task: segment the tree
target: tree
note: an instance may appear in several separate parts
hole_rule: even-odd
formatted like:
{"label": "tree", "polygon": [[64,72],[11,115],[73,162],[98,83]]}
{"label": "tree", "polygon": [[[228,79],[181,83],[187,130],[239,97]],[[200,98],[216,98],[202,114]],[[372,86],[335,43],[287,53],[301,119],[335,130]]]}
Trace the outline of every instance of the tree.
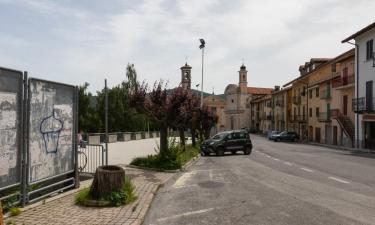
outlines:
{"label": "tree", "polygon": [[170,113],[168,95],[166,87],[162,81],[157,82],[159,83],[155,83],[151,92],[147,93],[148,86],[144,83],[130,91],[130,105],[135,108],[139,112],[145,114],[160,130],[160,155],[163,157],[167,156],[168,150],[168,128],[170,124],[169,111]]}
{"label": "tree", "polygon": [[189,122],[191,115],[192,110],[190,102],[192,96],[190,91],[186,90],[181,87],[179,87],[174,89],[171,93],[169,97],[169,100],[168,109],[170,117],[169,118],[172,126],[178,130],[180,139],[180,144],[185,150],[185,134],[184,136],[185,131],[189,126]]}
{"label": "tree", "polygon": [[200,114],[201,134],[206,139],[208,139],[210,134],[211,128],[214,127],[218,120],[218,116],[213,112],[212,112],[210,108],[205,105],[204,104],[200,110]]}
{"label": "tree", "polygon": [[95,107],[92,103],[95,99],[95,97],[87,90],[89,85],[90,84],[86,82],[86,83],[80,86],[79,87],[79,104],[78,108],[79,112],[79,130],[82,130],[86,132],[98,132],[98,128],[101,124],[101,119],[100,121],[99,115]]}

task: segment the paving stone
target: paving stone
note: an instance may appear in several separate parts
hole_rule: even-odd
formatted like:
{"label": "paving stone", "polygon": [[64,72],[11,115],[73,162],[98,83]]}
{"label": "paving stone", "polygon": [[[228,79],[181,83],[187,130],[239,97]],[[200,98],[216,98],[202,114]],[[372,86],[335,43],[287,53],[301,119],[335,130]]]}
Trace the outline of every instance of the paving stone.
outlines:
{"label": "paving stone", "polygon": [[[44,224],[55,225],[72,225],[76,224],[83,225],[140,225],[151,203],[155,193],[159,185],[167,181],[174,174],[159,172],[147,171],[131,168],[125,168],[126,174],[132,177],[133,184],[135,185],[135,192],[138,197],[136,201],[128,205],[120,207],[98,208],[78,206],[74,204],[74,199],[77,191],[73,191],[69,194],[62,194],[62,196],[55,196],[53,200],[47,201],[45,204],[37,203],[33,206],[27,206],[20,215],[6,219],[7,221],[12,220],[17,224],[32,225],[39,225]],[[89,182],[85,181],[86,188],[88,183]]]}

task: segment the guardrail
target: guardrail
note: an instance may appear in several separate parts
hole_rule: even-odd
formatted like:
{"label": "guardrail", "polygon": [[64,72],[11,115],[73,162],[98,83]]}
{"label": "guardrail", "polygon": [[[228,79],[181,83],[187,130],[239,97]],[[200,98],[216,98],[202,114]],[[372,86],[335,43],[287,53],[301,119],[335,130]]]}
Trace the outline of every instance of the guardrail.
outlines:
{"label": "guardrail", "polygon": [[[149,132],[121,132],[109,133],[108,136],[108,142],[111,143],[120,142],[124,142],[134,140],[146,139],[151,138],[156,138],[160,136],[160,132],[158,131],[151,131]],[[83,134],[83,139],[89,143],[90,144],[94,145],[98,145],[105,142],[105,133],[89,133],[84,135]]]}

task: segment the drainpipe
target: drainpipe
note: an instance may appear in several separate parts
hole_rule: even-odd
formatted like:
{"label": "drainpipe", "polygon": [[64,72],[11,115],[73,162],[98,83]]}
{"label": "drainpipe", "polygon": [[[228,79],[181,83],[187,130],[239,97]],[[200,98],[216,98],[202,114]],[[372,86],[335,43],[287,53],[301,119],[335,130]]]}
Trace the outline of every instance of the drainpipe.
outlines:
{"label": "drainpipe", "polygon": [[356,106],[357,112],[355,113],[356,115],[356,132],[357,134],[355,138],[356,148],[360,149],[359,136],[359,117],[358,113],[359,103],[358,99],[359,97],[359,45],[355,43],[352,43],[348,41],[347,43],[348,43],[355,46],[356,50],[356,98],[357,98],[356,102]]}

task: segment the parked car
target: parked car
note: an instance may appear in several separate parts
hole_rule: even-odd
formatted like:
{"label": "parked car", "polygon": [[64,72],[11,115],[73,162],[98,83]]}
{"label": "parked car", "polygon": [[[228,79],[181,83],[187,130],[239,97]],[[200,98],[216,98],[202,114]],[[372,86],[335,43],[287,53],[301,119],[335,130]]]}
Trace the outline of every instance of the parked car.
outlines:
{"label": "parked car", "polygon": [[270,140],[274,140],[275,135],[279,134],[281,132],[279,131],[269,131],[267,135],[268,139]]}
{"label": "parked car", "polygon": [[285,132],[282,132],[273,136],[273,139],[275,142],[280,141],[295,141],[299,140],[299,135],[295,132],[283,131]]}
{"label": "parked car", "polygon": [[214,153],[219,156],[223,156],[225,152],[230,152],[235,155],[237,151],[243,151],[245,155],[250,155],[253,146],[249,134],[244,130],[235,130],[233,131],[228,131],[219,133],[215,135],[209,139],[204,141],[201,146],[201,156],[209,155],[210,153]]}

